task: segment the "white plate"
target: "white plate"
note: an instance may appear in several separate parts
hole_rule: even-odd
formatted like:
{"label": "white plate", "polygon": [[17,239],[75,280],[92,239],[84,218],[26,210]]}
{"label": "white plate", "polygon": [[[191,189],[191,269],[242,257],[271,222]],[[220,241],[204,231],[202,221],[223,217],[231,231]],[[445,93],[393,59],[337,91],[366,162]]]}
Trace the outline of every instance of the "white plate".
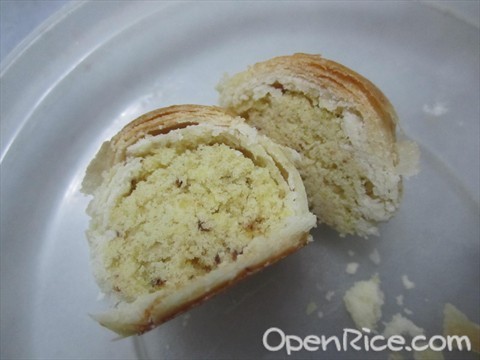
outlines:
{"label": "white plate", "polygon": [[[274,325],[291,334],[341,335],[343,327],[354,327],[340,299],[353,282],[379,273],[386,296],[384,322],[401,310],[394,298],[403,293],[406,307],[415,313],[409,317],[430,335],[441,333],[443,303],[452,302],[476,322],[480,321],[479,178],[479,32],[477,27],[425,4],[406,2],[286,2],[238,3],[88,2],[67,7],[3,65],[1,103],[2,134],[1,205],[1,352],[3,358],[175,358],[285,357],[286,353],[265,351],[261,341],[264,331]],[[398,110],[403,130],[422,146],[421,173],[405,183],[404,203],[396,218],[381,227],[381,237],[372,239],[342,238],[322,226],[314,232],[315,243],[203,305],[141,337],[112,342],[113,334],[97,325],[87,314],[104,310],[105,303],[95,301],[98,291],[90,273],[87,244],[84,235],[88,220],[84,212],[88,200],[78,192],[86,166],[102,142],[135,117],[154,108],[180,103],[216,104],[217,96],[214,87],[224,72],[234,73],[257,61],[295,52],[320,53],[351,67],[372,80],[386,93]],[[368,355],[330,351],[328,358],[361,358]],[[405,290],[400,279],[404,273],[417,284],[414,290]],[[344,273],[347,262],[359,262],[359,272],[354,276]],[[308,303],[314,302],[325,317],[305,314]],[[367,257],[376,247],[381,255],[381,265],[375,266]],[[291,357],[322,357],[323,352],[300,352]],[[388,354],[370,352],[367,357],[385,359]],[[324,299],[329,290],[336,292],[331,301]],[[445,357],[465,356],[451,353]]]}

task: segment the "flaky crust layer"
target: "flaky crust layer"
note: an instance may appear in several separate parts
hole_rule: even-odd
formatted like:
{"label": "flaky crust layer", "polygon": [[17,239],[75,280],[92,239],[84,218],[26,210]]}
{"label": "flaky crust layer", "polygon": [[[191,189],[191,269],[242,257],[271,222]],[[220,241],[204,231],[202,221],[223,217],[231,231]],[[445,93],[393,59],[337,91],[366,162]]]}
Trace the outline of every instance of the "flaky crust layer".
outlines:
{"label": "flaky crust layer", "polygon": [[82,191],[87,194],[92,194],[94,190],[102,181],[101,176],[102,172],[117,163],[124,161],[127,148],[139,140],[148,136],[156,136],[167,133],[173,130],[203,123],[205,123],[227,128],[232,121],[233,117],[224,110],[218,107],[186,104],[187,105],[175,105],[151,111],[139,117],[128,124],[109,141],[105,141],[94,159],[89,165],[84,179],[82,185]]}
{"label": "flaky crust layer", "polygon": [[395,138],[396,125],[398,121],[397,115],[391,103],[381,91],[371,82],[363,76],[348,68],[334,61],[324,58],[320,55],[307,54],[303,53],[297,53],[292,55],[275,57],[267,61],[258,63],[250,67],[247,71],[251,77],[259,79],[269,74],[276,74],[282,76],[293,76],[304,80],[312,85],[321,88],[327,89],[338,96],[338,99],[344,99],[350,101],[357,106],[365,117],[374,120],[377,126],[383,128],[386,134],[393,142]]}

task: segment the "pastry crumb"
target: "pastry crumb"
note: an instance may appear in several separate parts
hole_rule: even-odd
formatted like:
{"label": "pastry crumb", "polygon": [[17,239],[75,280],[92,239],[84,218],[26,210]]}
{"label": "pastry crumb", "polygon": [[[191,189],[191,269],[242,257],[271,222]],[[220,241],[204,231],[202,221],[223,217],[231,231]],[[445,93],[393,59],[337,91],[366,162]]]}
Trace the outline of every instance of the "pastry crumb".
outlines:
{"label": "pastry crumb", "polygon": [[333,297],[335,294],[335,292],[333,291],[328,291],[325,296],[325,298],[327,301],[331,301]]}
{"label": "pastry crumb", "polygon": [[470,339],[471,343],[472,351],[475,352],[480,353],[480,325],[474,323],[463,313],[453,305],[447,302],[444,307],[443,332],[445,336],[450,335],[466,336]]}
{"label": "pastry crumb", "polygon": [[354,262],[347,264],[347,266],[345,270],[346,272],[347,273],[351,275],[355,274],[357,272],[359,265],[358,263]]}
{"label": "pastry crumb", "polygon": [[313,301],[312,301],[307,305],[306,310],[306,315],[311,315],[317,308],[317,304]]}
{"label": "pastry crumb", "polygon": [[402,275],[401,280],[402,278],[402,282],[405,288],[405,289],[409,290],[415,288],[415,283],[410,280],[407,275]]}
{"label": "pastry crumb", "polygon": [[395,335],[409,335],[413,337],[424,334],[424,329],[417,326],[411,320],[404,317],[398,313],[393,316],[391,321],[387,323],[384,323],[385,327],[384,332],[383,330],[383,335],[388,338]]}
{"label": "pastry crumb", "polygon": [[380,255],[377,249],[375,248],[371,254],[370,253],[369,258],[375,265],[379,265],[381,261]]}
{"label": "pastry crumb", "polygon": [[442,116],[448,112],[448,109],[445,103],[440,102],[436,102],[432,105],[424,104],[422,108],[423,112],[426,114],[436,117]]}
{"label": "pastry crumb", "polygon": [[407,308],[404,308],[403,311],[408,315],[413,315],[413,311]]}
{"label": "pastry crumb", "polygon": [[353,320],[357,328],[367,328],[371,330],[376,330],[377,323],[380,319],[382,314],[381,309],[384,303],[384,295],[380,288],[380,281],[378,275],[375,275],[372,279],[364,281],[357,282],[345,293],[344,300],[345,305]]}

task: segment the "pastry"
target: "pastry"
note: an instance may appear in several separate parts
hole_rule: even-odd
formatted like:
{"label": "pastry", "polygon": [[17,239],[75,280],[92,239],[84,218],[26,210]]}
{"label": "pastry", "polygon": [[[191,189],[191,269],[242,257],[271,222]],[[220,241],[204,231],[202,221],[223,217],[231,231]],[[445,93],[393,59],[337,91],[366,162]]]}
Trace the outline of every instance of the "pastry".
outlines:
{"label": "pastry", "polygon": [[317,216],[319,221],[336,229],[341,235],[354,234],[365,237],[378,234],[378,223],[390,219],[399,207],[402,193],[402,176],[415,173],[418,160],[418,149],[414,143],[407,141],[397,141],[396,132],[398,120],[394,108],[382,92],[368,80],[346,67],[317,55],[296,54],[289,56],[281,56],[253,65],[245,71],[223,79],[218,86],[220,105],[239,116],[278,143],[293,148],[303,156],[297,164],[305,185],[311,209]]}
{"label": "pastry", "polygon": [[305,190],[300,176],[290,159],[292,150],[279,146],[240,119],[232,117],[220,108],[194,105],[182,105],[160,109],[147,113],[126,126],[109,141],[105,142],[88,168],[82,186],[83,192],[93,196],[87,210],[91,219],[87,233],[91,254],[93,272],[101,290],[116,304],[109,311],[93,316],[101,324],[123,336],[143,333],[183,312],[229,286],[300,248],[309,241],[309,231],[316,223],[315,216],[309,212]]}

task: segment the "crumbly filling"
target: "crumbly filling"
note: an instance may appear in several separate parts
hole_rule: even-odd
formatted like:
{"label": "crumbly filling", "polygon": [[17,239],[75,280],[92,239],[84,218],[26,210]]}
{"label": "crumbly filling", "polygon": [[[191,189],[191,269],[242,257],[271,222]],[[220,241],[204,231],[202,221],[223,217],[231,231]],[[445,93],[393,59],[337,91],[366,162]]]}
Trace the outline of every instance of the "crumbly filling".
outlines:
{"label": "crumbly filling", "polygon": [[[362,214],[358,212],[358,200],[359,194],[374,197],[372,183],[361,175],[353,154],[351,140],[342,128],[343,120],[343,109],[333,112],[319,106],[311,99],[302,94],[291,91],[283,90],[282,96],[273,96],[269,94],[252,104],[248,111],[242,114],[249,122],[279,143],[291,147],[303,154],[304,158],[299,167],[313,211],[324,222],[335,227],[342,233],[353,233]],[[334,170],[341,167],[341,171]]]}
{"label": "crumbly filling", "polygon": [[140,295],[153,292],[167,286],[175,288],[196,277],[209,272],[224,263],[234,261],[253,238],[267,234],[284,218],[291,214],[286,204],[286,184],[278,184],[271,172],[275,170],[257,164],[243,153],[224,144],[202,144],[195,148],[185,148],[175,144],[155,150],[143,159],[142,169],[131,182],[130,193],[120,198],[110,215],[110,226],[117,234],[116,238],[106,243],[103,252],[103,263],[111,277],[112,288],[123,300],[132,301]]}

